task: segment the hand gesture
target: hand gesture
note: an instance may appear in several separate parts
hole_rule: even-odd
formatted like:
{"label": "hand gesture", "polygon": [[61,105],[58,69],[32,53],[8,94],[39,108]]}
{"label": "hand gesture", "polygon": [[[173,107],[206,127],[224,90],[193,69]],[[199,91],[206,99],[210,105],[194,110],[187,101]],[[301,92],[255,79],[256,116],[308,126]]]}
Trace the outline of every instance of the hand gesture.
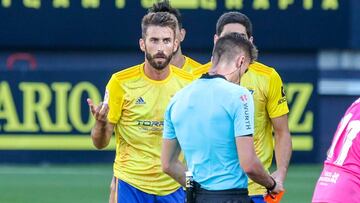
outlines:
{"label": "hand gesture", "polygon": [[95,105],[91,99],[89,98],[88,97],[87,102],[88,104],[91,112],[97,123],[99,123],[105,125],[107,122],[107,117],[109,110],[108,104],[106,103],[101,102],[99,105]]}

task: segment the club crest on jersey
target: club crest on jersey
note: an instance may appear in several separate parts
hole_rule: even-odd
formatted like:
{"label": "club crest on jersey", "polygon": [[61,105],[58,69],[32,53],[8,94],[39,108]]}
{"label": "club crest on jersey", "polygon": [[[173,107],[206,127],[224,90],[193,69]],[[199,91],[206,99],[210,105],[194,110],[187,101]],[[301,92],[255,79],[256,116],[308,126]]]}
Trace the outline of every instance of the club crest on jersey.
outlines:
{"label": "club crest on jersey", "polygon": [[141,97],[137,97],[139,98],[137,99],[135,104],[140,105],[146,104],[145,100]]}
{"label": "club crest on jersey", "polygon": [[287,101],[285,91],[283,85],[281,88],[281,94],[282,98],[278,100],[278,105],[279,105]]}

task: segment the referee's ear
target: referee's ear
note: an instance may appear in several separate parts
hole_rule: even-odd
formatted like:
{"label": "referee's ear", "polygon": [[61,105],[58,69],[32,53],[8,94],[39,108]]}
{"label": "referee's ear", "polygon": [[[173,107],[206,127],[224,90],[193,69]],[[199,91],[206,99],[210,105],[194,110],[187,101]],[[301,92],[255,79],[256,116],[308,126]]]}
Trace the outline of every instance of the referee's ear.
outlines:
{"label": "referee's ear", "polygon": [[141,51],[145,52],[145,42],[141,37],[139,40],[139,44]]}

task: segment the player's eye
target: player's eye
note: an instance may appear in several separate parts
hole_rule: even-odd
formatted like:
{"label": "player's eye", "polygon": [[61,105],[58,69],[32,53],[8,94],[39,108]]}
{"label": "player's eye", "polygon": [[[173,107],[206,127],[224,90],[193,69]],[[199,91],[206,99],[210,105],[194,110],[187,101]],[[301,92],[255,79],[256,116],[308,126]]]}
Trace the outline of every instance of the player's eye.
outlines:
{"label": "player's eye", "polygon": [[165,44],[166,43],[167,44],[171,42],[172,41],[168,38],[163,40]]}
{"label": "player's eye", "polygon": [[240,34],[243,38],[248,39],[247,34],[243,33]]}
{"label": "player's eye", "polygon": [[150,42],[157,43],[159,40],[155,38],[151,38],[150,41]]}

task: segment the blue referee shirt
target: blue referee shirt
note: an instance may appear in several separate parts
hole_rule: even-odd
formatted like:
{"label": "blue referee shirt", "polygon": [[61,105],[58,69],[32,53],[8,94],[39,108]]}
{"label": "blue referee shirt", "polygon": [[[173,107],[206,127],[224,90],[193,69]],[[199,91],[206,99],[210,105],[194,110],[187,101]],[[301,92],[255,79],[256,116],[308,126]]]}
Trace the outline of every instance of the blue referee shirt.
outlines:
{"label": "blue referee shirt", "polygon": [[254,130],[254,112],[253,99],[251,93],[245,88],[227,81],[223,76],[216,75],[212,76],[206,74],[178,92],[172,99],[168,106],[165,114],[163,139],[177,139],[185,155],[188,168],[193,174],[194,180],[198,182],[204,189],[211,190],[221,190],[239,188],[247,188],[248,178],[240,166],[239,159],[237,151],[235,138],[239,136],[248,136],[253,134]]}

